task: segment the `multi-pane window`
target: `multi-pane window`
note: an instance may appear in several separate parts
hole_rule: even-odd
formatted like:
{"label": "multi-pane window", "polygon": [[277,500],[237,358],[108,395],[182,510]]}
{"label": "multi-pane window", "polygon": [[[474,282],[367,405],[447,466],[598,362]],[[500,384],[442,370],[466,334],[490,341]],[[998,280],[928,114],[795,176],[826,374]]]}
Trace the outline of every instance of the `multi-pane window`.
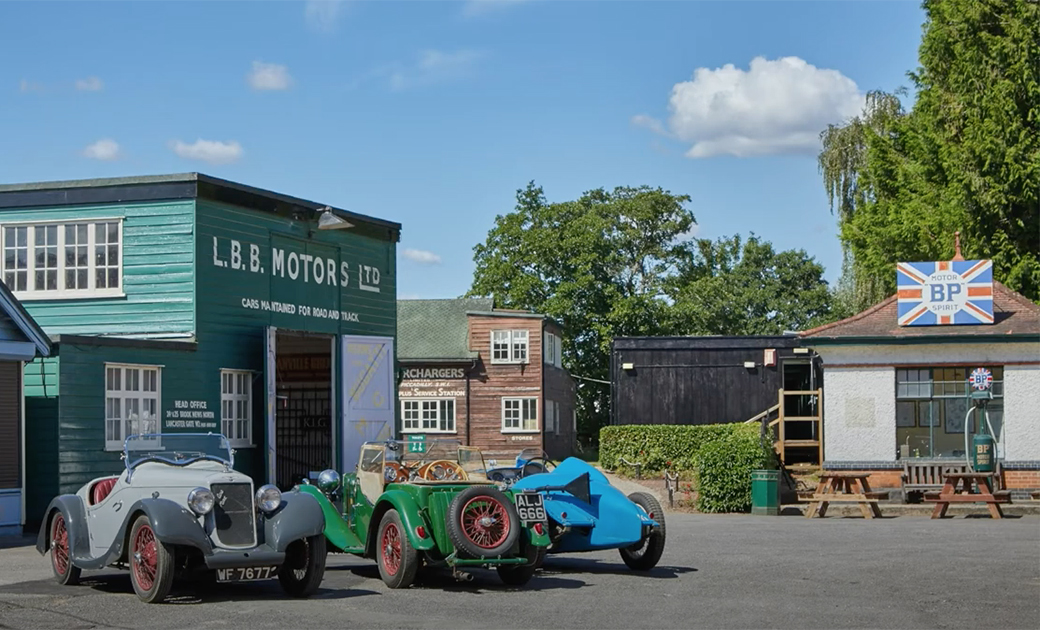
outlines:
{"label": "multi-pane window", "polygon": [[252,375],[249,371],[231,370],[221,370],[221,430],[232,446],[251,446],[252,404],[251,394]]}
{"label": "multi-pane window", "polygon": [[447,399],[402,399],[403,432],[439,432],[452,433],[456,431],[455,398]]}
{"label": "multi-pane window", "polygon": [[546,433],[559,434],[560,427],[559,408],[558,402],[546,400],[545,405],[545,419],[544,423]]}
{"label": "multi-pane window", "polygon": [[492,334],[492,363],[527,363],[528,355],[529,334],[527,330],[494,330]]}
{"label": "multi-pane window", "polygon": [[121,450],[125,439],[131,435],[158,434],[160,429],[159,422],[160,376],[158,367],[150,366],[106,364],[105,419],[106,450]]}
{"label": "multi-pane window", "polygon": [[538,398],[504,398],[502,402],[502,432],[538,431]]}
{"label": "multi-pane window", "polygon": [[4,226],[0,234],[2,238],[2,277],[10,289],[23,299],[99,297],[121,294],[121,221],[96,221],[71,223],[46,223]]}

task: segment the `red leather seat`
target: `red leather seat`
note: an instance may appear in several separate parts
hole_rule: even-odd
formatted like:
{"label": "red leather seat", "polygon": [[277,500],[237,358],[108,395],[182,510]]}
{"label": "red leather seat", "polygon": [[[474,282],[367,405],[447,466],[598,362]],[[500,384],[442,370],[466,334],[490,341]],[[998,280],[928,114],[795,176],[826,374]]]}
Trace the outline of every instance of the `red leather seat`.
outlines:
{"label": "red leather seat", "polygon": [[91,504],[96,505],[104,501],[111,491],[118,479],[118,477],[110,477],[98,481],[94,485],[91,491]]}

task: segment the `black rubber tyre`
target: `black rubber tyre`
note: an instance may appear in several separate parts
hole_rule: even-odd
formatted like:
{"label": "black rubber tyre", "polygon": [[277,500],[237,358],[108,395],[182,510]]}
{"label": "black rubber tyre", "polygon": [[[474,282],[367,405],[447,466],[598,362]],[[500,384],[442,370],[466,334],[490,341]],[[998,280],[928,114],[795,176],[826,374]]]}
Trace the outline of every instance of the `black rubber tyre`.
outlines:
{"label": "black rubber tyre", "polygon": [[52,570],[57,583],[63,585],[75,585],[80,581],[81,569],[75,566],[72,562],[67,524],[62,512],[56,511],[50,522],[49,545]]}
{"label": "black rubber tyre", "polygon": [[521,527],[518,514],[512,502],[503,492],[492,486],[471,486],[458,493],[449,505],[447,521],[447,532],[453,544],[458,551],[471,558],[487,558],[505,555],[513,548],[520,534]]}
{"label": "black rubber tyre", "polygon": [[316,592],[320,586],[325,571],[327,551],[326,539],[323,533],[303,539],[298,540],[290,544],[286,551],[286,560],[280,568],[278,574],[279,581],[284,591],[289,595],[295,597],[308,597]]}
{"label": "black rubber tyre", "polygon": [[665,516],[661,505],[653,495],[643,492],[628,494],[628,498],[639,506],[654,520],[660,525],[638,543],[629,547],[620,549],[620,555],[627,566],[634,570],[647,571],[655,567],[660,559],[665,545],[666,533]]}
{"label": "black rubber tyre", "polygon": [[546,550],[546,547],[538,547],[528,544],[524,544],[524,554],[528,561],[526,564],[518,565],[500,565],[495,568],[504,584],[514,586],[521,586],[526,584],[532,578],[544,559]]}
{"label": "black rubber tyre", "polygon": [[[132,586],[139,598],[146,603],[160,603],[165,599],[172,587],[174,575],[174,549],[157,538],[147,515],[142,514],[134,522],[131,531],[128,553]],[[154,563],[151,561],[154,554]]]}
{"label": "black rubber tyre", "polygon": [[416,550],[411,544],[398,512],[394,509],[390,509],[383,516],[380,522],[375,543],[375,556],[381,577],[388,587],[394,589],[410,587],[414,581],[420,564],[420,559]]}

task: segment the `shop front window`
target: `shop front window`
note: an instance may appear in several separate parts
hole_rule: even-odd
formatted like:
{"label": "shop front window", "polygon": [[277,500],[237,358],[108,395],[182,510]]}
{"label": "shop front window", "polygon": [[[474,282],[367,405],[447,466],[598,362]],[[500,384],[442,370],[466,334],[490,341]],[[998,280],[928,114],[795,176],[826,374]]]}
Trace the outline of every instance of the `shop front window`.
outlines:
{"label": "shop front window", "polygon": [[973,368],[959,367],[896,369],[896,433],[899,458],[962,458],[966,456],[965,431],[967,427],[968,445],[970,450],[972,436],[981,430],[992,433],[998,444],[998,454],[1002,452],[1003,424],[1003,368],[998,366],[981,366],[988,368],[993,375],[993,400],[988,402],[986,412],[973,408],[967,397],[968,390],[967,377]]}
{"label": "shop front window", "polygon": [[129,436],[159,433],[160,370],[157,366],[123,365],[106,364],[105,419],[106,450],[122,451],[124,440]]}

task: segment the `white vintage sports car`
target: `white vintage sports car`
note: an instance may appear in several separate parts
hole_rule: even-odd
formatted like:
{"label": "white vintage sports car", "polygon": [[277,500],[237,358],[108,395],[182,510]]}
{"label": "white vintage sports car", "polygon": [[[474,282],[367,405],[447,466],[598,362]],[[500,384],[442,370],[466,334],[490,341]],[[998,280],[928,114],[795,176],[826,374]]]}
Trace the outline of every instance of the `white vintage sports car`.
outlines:
{"label": "white vintage sports car", "polygon": [[220,582],[251,581],[277,578],[288,595],[307,596],[316,592],[324,576],[326,552],[323,512],[317,500],[296,488],[284,494],[271,484],[254,491],[251,478],[233,470],[233,452],[223,434],[174,434],[131,435],[124,443],[123,459],[126,469],[121,475],[94,479],[74,494],[55,497],[48,507],[38,536],[37,551],[50,556],[54,576],[60,584],[76,584],[83,569],[96,570],[111,566],[129,569],[134,592],[145,602],[160,602],[168,595],[175,576],[204,572]]}

